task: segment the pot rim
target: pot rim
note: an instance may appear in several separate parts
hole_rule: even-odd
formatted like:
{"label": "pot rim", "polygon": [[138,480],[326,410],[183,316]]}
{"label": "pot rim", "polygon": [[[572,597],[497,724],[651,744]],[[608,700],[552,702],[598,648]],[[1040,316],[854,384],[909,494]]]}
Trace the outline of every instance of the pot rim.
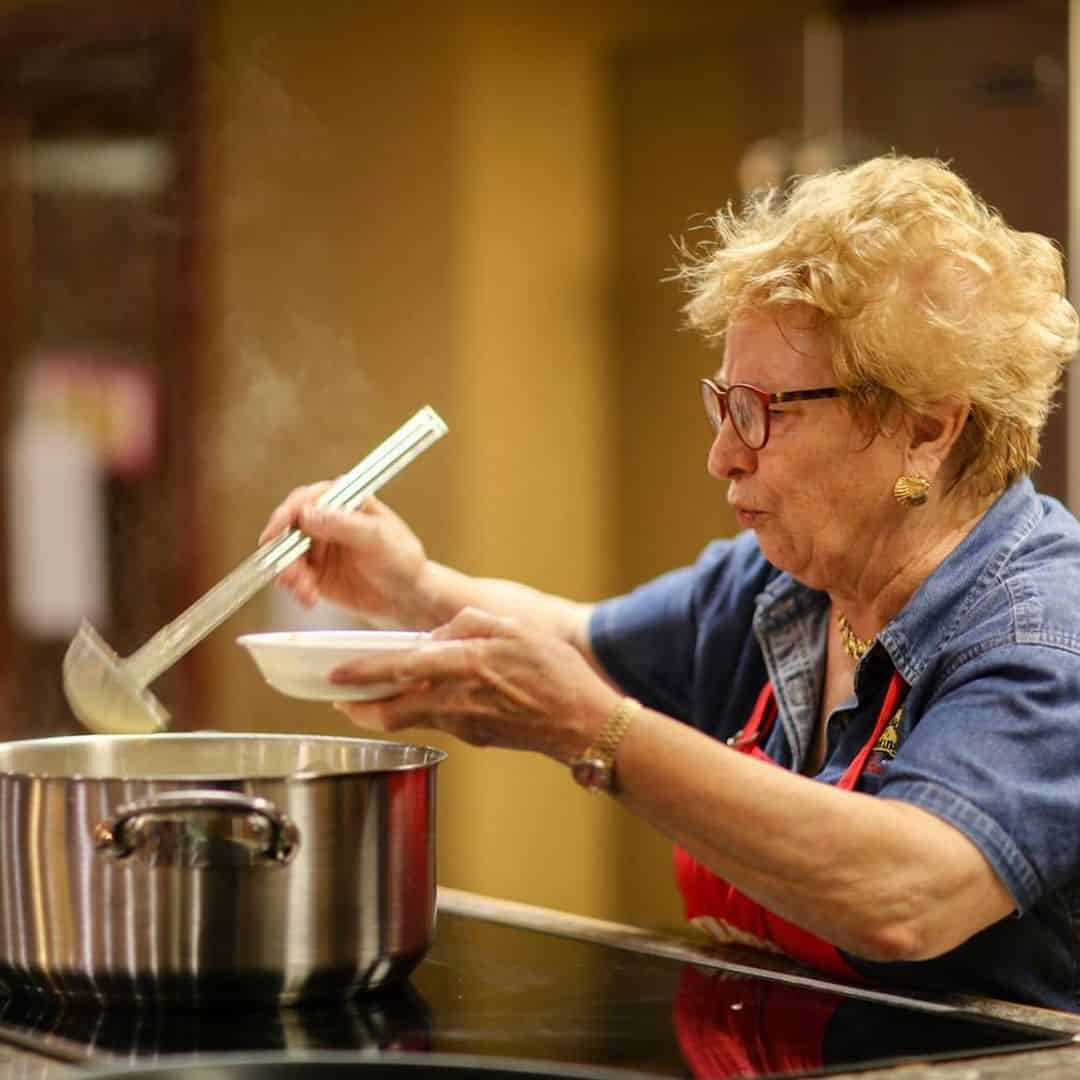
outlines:
{"label": "pot rim", "polygon": [[[123,782],[224,784],[263,783],[302,784],[325,780],[371,777],[403,772],[433,769],[448,757],[445,751],[425,744],[405,743],[390,739],[270,732],[191,731],[116,735],[84,734],[52,736],[33,739],[0,741],[0,778],[6,777],[45,781],[89,783]],[[89,775],[78,772],[54,772],[16,768],[2,760],[6,749],[16,754],[24,748],[29,752],[62,744],[78,746],[105,743],[135,743],[149,740],[179,743],[189,742],[243,742],[254,739],[261,741],[378,745],[392,745],[419,752],[423,759],[375,768],[311,771],[298,769],[292,772],[246,775],[238,772],[215,774],[154,773]]]}

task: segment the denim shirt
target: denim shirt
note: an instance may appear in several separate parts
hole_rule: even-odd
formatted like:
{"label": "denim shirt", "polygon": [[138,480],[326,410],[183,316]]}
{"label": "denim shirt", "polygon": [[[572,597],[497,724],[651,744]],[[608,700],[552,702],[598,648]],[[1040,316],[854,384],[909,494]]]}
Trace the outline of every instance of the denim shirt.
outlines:
{"label": "denim shirt", "polygon": [[[900,987],[975,992],[1080,1012],[1080,580],[1080,525],[1059,502],[1038,495],[1027,478],[1010,486],[885,628],[855,670],[854,695],[828,717],[825,760],[816,780],[833,784],[870,737],[894,670],[910,687],[899,721],[878,742],[857,790],[919,806],[962,831],[983,853],[1015,901],[1017,911],[939,958],[911,963],[875,963],[845,954],[851,965],[873,979]],[[767,678],[773,685],[780,716],[763,750],[780,765],[799,770],[808,753],[822,695],[829,599],[769,565],[750,532],[708,546],[694,565],[671,572],[628,594],[597,605],[590,624],[591,645],[604,668],[626,693],[719,739],[730,737],[745,723]]]}

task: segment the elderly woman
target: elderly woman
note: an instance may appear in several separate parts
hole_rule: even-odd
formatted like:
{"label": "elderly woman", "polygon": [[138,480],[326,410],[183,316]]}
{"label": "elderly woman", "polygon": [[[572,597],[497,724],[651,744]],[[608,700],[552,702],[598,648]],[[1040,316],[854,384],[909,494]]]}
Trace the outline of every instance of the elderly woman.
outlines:
{"label": "elderly woman", "polygon": [[1063,296],[1062,258],[1046,238],[1012,230],[948,168],[935,161],[887,157],[800,182],[716,219],[716,241],[685,263],[691,322],[723,345],[723,366],[700,386],[713,438],[707,461],[744,531],[708,546],[696,563],[597,605],[578,604],[505,581],[469,578],[431,560],[405,524],[376,499],[350,515],[315,508],[319,484],[296,491],[273,513],[264,536],[296,522],[316,540],[309,556],[281,579],[305,603],[322,596],[356,607],[372,624],[434,628],[432,642],[414,652],[344,665],[334,677],[344,683],[392,678],[403,690],[391,700],[342,706],[358,726],[381,731],[433,726],[472,743],[538,751],[568,765],[581,784],[610,792],[676,843],[676,873],[688,914],[723,940],[756,943],[843,978],[987,993],[1074,1011],[1080,1005],[1080,621],[1080,527],[1059,503],[1037,495],[1029,479],[1053,393],[1077,340],[1077,315]]}

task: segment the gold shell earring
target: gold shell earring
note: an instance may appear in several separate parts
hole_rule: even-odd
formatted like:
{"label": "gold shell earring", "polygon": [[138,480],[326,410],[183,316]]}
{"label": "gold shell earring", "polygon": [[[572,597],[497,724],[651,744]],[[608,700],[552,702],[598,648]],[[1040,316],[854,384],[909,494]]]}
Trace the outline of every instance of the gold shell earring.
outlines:
{"label": "gold shell earring", "polygon": [[928,494],[930,483],[924,476],[916,475],[901,475],[897,480],[893,489],[893,495],[897,502],[904,506],[915,507],[924,505],[928,500]]}

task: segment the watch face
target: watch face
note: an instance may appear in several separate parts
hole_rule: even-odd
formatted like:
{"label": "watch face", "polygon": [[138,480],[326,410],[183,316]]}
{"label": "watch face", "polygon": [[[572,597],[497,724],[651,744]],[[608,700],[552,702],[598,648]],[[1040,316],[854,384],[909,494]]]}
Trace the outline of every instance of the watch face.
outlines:
{"label": "watch face", "polygon": [[571,764],[571,771],[575,780],[584,787],[593,791],[605,791],[609,789],[611,778],[611,769],[602,759],[596,758],[580,759]]}

